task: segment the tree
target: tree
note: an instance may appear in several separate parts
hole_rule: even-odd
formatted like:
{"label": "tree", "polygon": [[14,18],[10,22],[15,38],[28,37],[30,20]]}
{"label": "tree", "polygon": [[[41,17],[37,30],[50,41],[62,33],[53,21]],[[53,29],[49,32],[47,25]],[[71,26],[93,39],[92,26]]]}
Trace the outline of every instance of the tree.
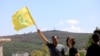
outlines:
{"label": "tree", "polygon": [[32,51],[32,54],[30,55],[35,56],[49,56],[49,51],[47,46],[43,44],[41,48],[37,50]]}
{"label": "tree", "polygon": [[41,51],[40,50],[36,50],[32,52],[32,56],[43,56]]}
{"label": "tree", "polygon": [[87,42],[86,43],[86,50],[92,43],[92,39],[90,35],[89,38]]}
{"label": "tree", "polygon": [[49,56],[49,52],[48,47],[44,44],[43,43],[42,50],[43,56]]}

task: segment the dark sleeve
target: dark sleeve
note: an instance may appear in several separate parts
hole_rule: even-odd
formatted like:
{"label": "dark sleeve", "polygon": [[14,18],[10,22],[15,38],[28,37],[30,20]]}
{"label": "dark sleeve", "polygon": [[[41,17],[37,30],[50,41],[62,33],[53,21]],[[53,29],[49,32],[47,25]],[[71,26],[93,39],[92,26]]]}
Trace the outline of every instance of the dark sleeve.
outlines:
{"label": "dark sleeve", "polygon": [[52,43],[48,42],[45,44],[49,47],[53,46],[52,45]]}
{"label": "dark sleeve", "polygon": [[64,56],[65,56],[65,49],[64,48],[61,50],[61,54]]}
{"label": "dark sleeve", "polygon": [[87,50],[86,56],[90,56],[91,53],[89,52],[91,52],[89,47]]}
{"label": "dark sleeve", "polygon": [[79,52],[78,51],[76,48],[73,48],[73,50],[75,54]]}
{"label": "dark sleeve", "polygon": [[88,48],[87,51],[86,56],[90,56],[88,54]]}

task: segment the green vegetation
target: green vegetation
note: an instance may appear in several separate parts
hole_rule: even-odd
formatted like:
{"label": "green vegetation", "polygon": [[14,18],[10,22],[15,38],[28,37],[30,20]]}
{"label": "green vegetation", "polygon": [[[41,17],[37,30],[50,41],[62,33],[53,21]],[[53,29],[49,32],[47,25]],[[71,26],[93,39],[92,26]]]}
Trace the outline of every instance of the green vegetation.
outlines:
{"label": "green vegetation", "polygon": [[39,50],[35,50],[32,52],[32,56],[49,56],[49,51],[47,46],[46,45],[42,45],[42,48]]}
{"label": "green vegetation", "polygon": [[84,53],[85,52],[79,52],[80,56],[85,56]]}
{"label": "green vegetation", "polygon": [[30,55],[32,51],[36,49],[39,49],[41,47],[39,45],[31,43],[25,42],[6,42],[8,43],[4,43],[3,47],[4,45],[3,49],[4,53],[4,56],[11,56],[13,54],[11,53],[24,52],[28,52]]}
{"label": "green vegetation", "polygon": [[[30,33],[18,35],[8,36],[1,36],[7,38],[11,38],[12,40],[12,42],[5,42],[3,45],[3,47],[4,51],[3,49],[4,55],[5,56],[11,56],[12,53],[23,52],[28,52],[29,54],[29,56],[36,56],[35,53],[38,53],[43,55],[44,56],[48,56],[49,53],[44,49],[47,47],[44,48],[40,46],[43,46],[42,43],[43,45],[43,42],[39,36],[35,31],[34,33]],[[86,44],[88,40],[90,35],[92,34],[88,33],[73,33],[61,31],[54,30],[52,31],[47,31],[43,32],[50,41],[51,41],[51,37],[54,35],[60,36],[59,37],[59,39],[60,43],[61,43],[66,46],[66,45],[65,41],[68,36],[71,35],[74,37],[75,37],[76,44],[75,47],[79,49],[79,50],[84,49],[87,47],[85,46],[89,44]],[[80,52],[81,55],[83,55],[83,52]]]}
{"label": "green vegetation", "polygon": [[88,41],[86,43],[86,48],[88,48],[92,43],[91,35],[88,39]]}

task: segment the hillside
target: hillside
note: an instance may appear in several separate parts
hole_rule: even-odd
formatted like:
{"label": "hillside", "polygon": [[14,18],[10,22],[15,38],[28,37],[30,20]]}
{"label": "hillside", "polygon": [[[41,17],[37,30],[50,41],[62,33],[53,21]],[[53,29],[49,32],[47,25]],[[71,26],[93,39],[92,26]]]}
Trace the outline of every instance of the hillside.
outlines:
{"label": "hillside", "polygon": [[[49,31],[43,31],[44,35],[50,40],[52,39],[50,38],[54,35],[57,35],[59,38],[60,43],[66,44],[65,43],[66,38],[70,35],[74,37],[75,37],[76,42],[76,46],[79,47],[85,47],[85,43],[87,42],[89,36],[91,36],[91,33],[75,33],[63,31],[56,30],[53,30]],[[25,34],[18,35],[6,36],[2,36],[6,38],[11,38],[13,42],[14,41],[19,41],[28,42],[32,42],[37,43],[35,42],[40,43],[42,43],[42,39],[41,41],[39,34],[38,36],[37,32],[36,32],[31,33],[33,32]]]}
{"label": "hillside", "polygon": [[[35,50],[40,49],[42,44],[43,44],[43,42],[40,37],[37,33],[38,32],[32,32],[34,33],[30,32],[32,33],[20,34],[9,36],[0,36],[0,38],[11,38],[12,40],[12,42],[5,42],[4,45],[4,56],[11,56],[12,53],[15,53],[20,51],[29,52],[31,54],[32,51]],[[75,33],[63,31],[55,30],[51,30],[49,31],[43,31],[44,35],[51,41],[51,37],[54,35],[57,35],[59,38],[59,42],[65,45],[66,47],[65,43],[66,44],[65,42],[67,37],[70,35],[74,37],[76,41],[76,43],[75,47],[79,49],[84,49],[86,45],[87,39],[88,41],[89,36],[91,36],[91,33]]]}

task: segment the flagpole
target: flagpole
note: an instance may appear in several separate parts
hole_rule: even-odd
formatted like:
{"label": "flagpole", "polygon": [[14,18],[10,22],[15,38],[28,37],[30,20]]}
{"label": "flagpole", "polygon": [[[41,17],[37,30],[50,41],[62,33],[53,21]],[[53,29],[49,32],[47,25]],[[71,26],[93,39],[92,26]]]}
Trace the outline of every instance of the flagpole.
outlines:
{"label": "flagpole", "polygon": [[36,28],[37,29],[38,29],[38,25],[37,27],[36,23],[34,23]]}
{"label": "flagpole", "polygon": [[38,27],[34,20],[33,20],[28,8],[26,6],[26,10],[27,9],[30,16],[32,20],[33,21],[36,28],[37,30],[38,28]]}

